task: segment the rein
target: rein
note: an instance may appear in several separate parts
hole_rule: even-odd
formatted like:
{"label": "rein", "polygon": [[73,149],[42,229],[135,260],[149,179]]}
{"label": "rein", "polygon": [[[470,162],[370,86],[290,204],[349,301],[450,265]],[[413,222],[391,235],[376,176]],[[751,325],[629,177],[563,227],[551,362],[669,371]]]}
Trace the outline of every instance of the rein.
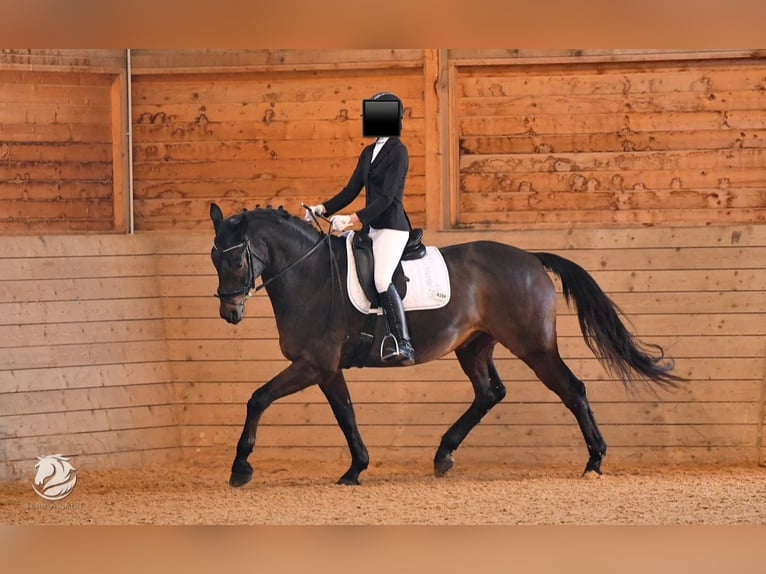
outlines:
{"label": "rein", "polygon": [[[329,244],[330,234],[323,236],[312,248],[296,260],[291,263],[274,276],[257,286],[255,284],[255,277],[252,263],[254,258],[260,262],[265,268],[266,263],[252,248],[249,238],[240,243],[220,251],[225,253],[245,246],[248,266],[248,277],[244,286],[240,288],[228,291],[219,290],[213,295],[222,301],[234,305],[233,298],[242,295],[250,296],[251,291],[258,292],[271,283],[282,277],[286,273],[306,259],[318,249],[325,241]],[[214,244],[213,249],[218,249]]]}

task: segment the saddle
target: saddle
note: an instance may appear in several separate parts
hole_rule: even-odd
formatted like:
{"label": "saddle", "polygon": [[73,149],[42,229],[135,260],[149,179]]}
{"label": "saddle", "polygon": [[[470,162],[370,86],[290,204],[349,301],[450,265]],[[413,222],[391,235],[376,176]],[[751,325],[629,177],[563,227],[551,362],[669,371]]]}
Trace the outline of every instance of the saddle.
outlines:
{"label": "saddle", "polygon": [[[352,241],[357,275],[363,291],[372,305],[378,307],[378,294],[374,282],[374,260],[372,246],[372,240],[366,232],[356,232]],[[409,238],[404,250],[400,261],[395,270],[392,281],[399,295],[403,300],[406,294],[408,279],[404,273],[401,262],[422,259],[426,254],[426,248],[422,242],[423,232],[421,228],[411,229]]]}

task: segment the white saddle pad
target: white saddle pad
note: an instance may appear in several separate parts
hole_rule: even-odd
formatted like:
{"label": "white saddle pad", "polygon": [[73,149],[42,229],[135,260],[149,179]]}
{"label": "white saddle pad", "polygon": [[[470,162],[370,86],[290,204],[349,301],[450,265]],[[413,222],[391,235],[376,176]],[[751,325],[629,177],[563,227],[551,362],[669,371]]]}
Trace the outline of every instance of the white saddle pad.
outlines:
{"label": "white saddle pad", "polygon": [[[439,249],[434,246],[426,246],[426,254],[423,258],[411,261],[402,261],[403,273],[410,279],[407,283],[407,292],[402,302],[405,310],[431,310],[443,307],[449,302],[451,294],[449,275],[446,264]],[[348,232],[346,236],[346,246],[348,257],[347,287],[350,300],[356,309],[365,314],[375,313],[381,315],[382,309],[372,307],[361,287],[356,270],[352,243],[354,232]]]}

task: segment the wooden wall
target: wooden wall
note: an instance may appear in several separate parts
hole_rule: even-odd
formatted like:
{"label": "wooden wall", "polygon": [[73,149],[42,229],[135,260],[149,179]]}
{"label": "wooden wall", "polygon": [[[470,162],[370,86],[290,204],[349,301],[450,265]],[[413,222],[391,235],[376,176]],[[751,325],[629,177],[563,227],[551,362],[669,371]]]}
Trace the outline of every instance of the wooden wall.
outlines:
{"label": "wooden wall", "polygon": [[138,465],[174,457],[178,442],[178,414],[166,349],[163,300],[152,243],[136,236],[79,236],[5,237],[0,271],[0,479],[32,475],[37,455],[61,453],[75,456],[74,466],[88,468]]}
{"label": "wooden wall", "polygon": [[[575,315],[560,301],[560,341],[563,356],[586,383],[599,424],[610,447],[608,461],[617,466],[634,464],[758,462],[763,415],[764,338],[766,334],[766,226],[700,228],[440,233],[427,234],[427,240],[438,245],[489,237],[529,249],[555,251],[584,265],[628,315],[640,337],[663,345],[676,360],[678,372],[692,381],[685,389],[674,393],[626,392],[620,383],[609,378],[582,342]],[[200,276],[194,281],[178,277],[183,286],[173,301],[171,357],[177,381],[188,381],[180,392],[182,445],[192,454],[231,456],[243,422],[245,404],[253,390],[288,364],[278,356],[278,343],[269,300],[260,294],[249,301],[245,321],[233,328],[217,317],[217,303],[208,296],[217,281],[206,259],[209,241],[186,243],[195,256],[182,260],[186,271]],[[453,356],[409,369],[353,369],[346,372],[361,431],[375,462],[390,460],[430,461],[441,436],[472,399],[472,389]],[[519,464],[584,464],[586,452],[574,418],[520,361],[498,347],[497,366],[508,387],[508,396],[479,426],[457,453],[460,461],[498,460]],[[288,456],[320,458],[339,464],[347,460],[345,443],[324,398],[317,389],[309,389],[275,403],[263,416],[255,459]]]}
{"label": "wooden wall", "polygon": [[[291,51],[134,51],[133,116],[136,235],[103,235],[97,230],[125,231],[129,217],[120,91],[124,82],[117,53],[70,51],[0,51],[4,95],[22,90],[60,100],[55,109],[68,112],[89,81],[100,86],[87,99],[104,119],[96,135],[75,139],[75,124],[21,122],[22,107],[0,122],[0,145],[14,154],[2,165],[35,168],[25,184],[8,170],[0,181],[0,218],[7,248],[0,267],[0,479],[29,473],[37,454],[63,451],[94,467],[137,464],[177,457],[231,458],[251,391],[282,369],[271,306],[263,294],[250,299],[246,321],[234,328],[217,317],[216,280],[209,258],[212,230],[207,215],[209,200],[217,200],[229,212],[259,204],[284,205],[297,214],[297,203],[322,200],[345,183],[363,143],[357,118],[361,99],[382,88],[398,91],[408,105],[404,137],[413,158],[406,202],[415,224],[426,226],[426,239],[437,246],[488,237],[533,250],[555,251],[584,265],[627,313],[641,337],[664,344],[691,385],[676,394],[627,393],[605,374],[580,339],[575,318],[561,300],[561,348],[572,369],[584,379],[610,450],[606,464],[697,463],[766,463],[766,296],[766,240],[761,105],[766,74],[761,55],[744,53],[464,51],[455,50]],[[410,369],[348,371],[360,426],[374,461],[419,460],[427,469],[441,435],[471,401],[471,389],[453,357]],[[519,361],[498,349],[498,366],[509,394],[458,451],[458,462],[500,461],[581,466],[586,454],[574,419]],[[320,391],[311,389],[276,403],[263,417],[255,458],[320,458],[343,469],[347,461],[345,442]],[[75,205],[105,202],[111,184],[111,219],[84,218]],[[42,221],[31,216],[71,204],[73,209]],[[53,199],[66,188],[79,199]],[[111,181],[102,178],[111,156]],[[23,210],[9,217],[6,207]]]}
{"label": "wooden wall", "polygon": [[541,64],[529,57],[470,59],[471,53],[452,53],[454,129],[456,196],[452,222],[460,227],[537,226],[639,224],[685,225],[766,221],[766,125],[765,118],[766,59],[733,59],[711,55],[705,60],[634,61],[575,61],[565,58]]}
{"label": "wooden wall", "polygon": [[127,116],[123,109],[125,81],[125,55],[119,51],[53,50],[0,50],[0,234],[125,231],[125,152]]}
{"label": "wooden wall", "polygon": [[[404,135],[411,159],[407,190],[408,205],[413,221],[422,226],[425,221],[423,55],[421,50],[370,50],[363,60],[356,51],[325,51],[271,52],[262,50],[243,54],[205,52],[193,57],[139,51],[134,62],[133,101],[135,200],[135,224],[137,230],[178,229],[206,230],[210,201],[217,200],[228,213],[261,203],[297,209],[300,203],[315,204],[332,196],[344,186],[354,169],[360,152],[367,143],[361,136],[361,101],[382,90],[396,92],[406,104]],[[361,197],[353,207],[364,205]]]}

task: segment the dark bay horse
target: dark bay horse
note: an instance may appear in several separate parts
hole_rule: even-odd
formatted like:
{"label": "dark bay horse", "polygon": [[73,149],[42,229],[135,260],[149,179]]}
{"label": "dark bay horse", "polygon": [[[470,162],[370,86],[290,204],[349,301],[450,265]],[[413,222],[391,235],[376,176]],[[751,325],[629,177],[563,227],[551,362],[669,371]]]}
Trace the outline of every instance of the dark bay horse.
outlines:
{"label": "dark bay horse", "polygon": [[[453,465],[452,453],[492,407],[502,400],[507,392],[493,362],[493,349],[498,342],[527,364],[547,387],[556,393],[578,422],[590,455],[584,471],[599,473],[607,447],[589,405],[584,384],[570,370],[559,355],[555,323],[557,292],[547,270],[559,276],[566,300],[574,302],[585,341],[603,365],[626,385],[640,381],[651,385],[674,386],[684,379],[671,373],[673,365],[658,346],[642,344],[623,324],[616,306],[583,268],[566,259],[550,253],[533,253],[493,241],[477,241],[441,248],[449,272],[452,296],[445,308],[406,313],[418,365],[454,352],[474,388],[474,401],[444,435],[434,457],[435,474],[444,475]],[[281,208],[257,208],[225,219],[219,206],[212,204],[209,212],[216,232],[211,257],[219,277],[220,316],[233,325],[242,320],[246,299],[259,276],[273,306],[282,354],[291,362],[289,366],[254,392],[247,404],[246,418],[230,477],[231,486],[242,486],[252,479],[253,469],[247,460],[254,447],[260,416],[274,401],[315,384],[323,391],[350,448],[351,466],[338,482],[342,484],[358,484],[360,473],[368,467],[369,456],[359,432],[343,369],[353,364],[355,348],[367,317],[353,308],[345,292],[347,255],[343,238],[327,235]],[[382,367],[374,344],[365,365]],[[382,325],[375,338],[382,336]]]}

